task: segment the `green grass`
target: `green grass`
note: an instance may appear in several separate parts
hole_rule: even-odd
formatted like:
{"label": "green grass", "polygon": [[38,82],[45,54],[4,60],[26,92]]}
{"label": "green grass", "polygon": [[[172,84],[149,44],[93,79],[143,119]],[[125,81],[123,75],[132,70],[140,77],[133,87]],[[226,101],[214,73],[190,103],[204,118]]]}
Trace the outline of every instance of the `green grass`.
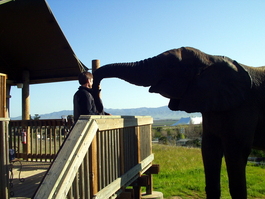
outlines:
{"label": "green grass", "polygon": [[[197,148],[189,148],[173,146],[155,144],[153,147],[153,152],[155,156],[154,164],[160,164],[160,171],[158,175],[153,175],[154,189],[155,191],[159,191],[163,193],[165,199],[169,199],[175,197],[173,196],[178,196],[184,199],[197,199],[206,198],[204,189],[205,185],[203,165],[201,155],[201,150]],[[265,168],[254,166],[250,164],[247,167],[247,175],[248,199],[256,199],[265,198]],[[228,187],[228,179],[224,162],[223,164],[221,173],[222,195],[222,199],[231,199],[229,192]]]}
{"label": "green grass", "polygon": [[153,126],[162,126],[160,127],[165,126],[170,126],[178,121],[179,120],[175,120],[171,119],[173,120],[167,119],[169,120],[154,120]]}

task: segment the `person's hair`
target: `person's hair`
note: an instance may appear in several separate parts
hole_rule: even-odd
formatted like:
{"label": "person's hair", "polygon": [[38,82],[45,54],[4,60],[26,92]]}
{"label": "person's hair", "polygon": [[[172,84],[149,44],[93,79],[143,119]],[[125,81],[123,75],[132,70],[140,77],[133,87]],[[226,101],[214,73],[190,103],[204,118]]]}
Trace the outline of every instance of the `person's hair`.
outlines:
{"label": "person's hair", "polygon": [[93,75],[89,72],[83,72],[81,73],[80,73],[78,77],[79,83],[81,85],[83,85],[87,83],[88,79],[93,79]]}

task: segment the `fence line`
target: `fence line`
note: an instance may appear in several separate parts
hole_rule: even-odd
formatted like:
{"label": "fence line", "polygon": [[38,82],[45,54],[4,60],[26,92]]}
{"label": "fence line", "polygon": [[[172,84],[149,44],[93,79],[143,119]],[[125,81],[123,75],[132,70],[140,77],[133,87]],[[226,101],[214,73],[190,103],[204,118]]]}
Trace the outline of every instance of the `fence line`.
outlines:
{"label": "fence line", "polygon": [[[55,157],[60,147],[64,141],[68,134],[73,124],[72,120],[61,120],[57,119],[55,120],[49,119],[51,120],[11,120],[9,123],[9,148],[16,150],[16,158],[22,158],[29,161],[52,161]],[[22,136],[26,133],[25,137]],[[22,139],[25,138],[25,140]]]}

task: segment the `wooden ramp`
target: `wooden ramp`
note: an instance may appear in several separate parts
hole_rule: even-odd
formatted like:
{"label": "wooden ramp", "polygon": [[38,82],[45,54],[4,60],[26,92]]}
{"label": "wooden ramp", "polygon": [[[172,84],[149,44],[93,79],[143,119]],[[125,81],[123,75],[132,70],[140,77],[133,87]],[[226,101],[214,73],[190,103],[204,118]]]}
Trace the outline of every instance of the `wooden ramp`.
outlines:
{"label": "wooden ramp", "polygon": [[[31,198],[35,192],[43,178],[51,163],[49,162],[33,162],[21,161],[22,165],[22,169],[21,174],[20,171],[21,166],[19,162],[15,162],[13,165],[13,187],[9,191],[13,191],[14,195],[9,198],[16,198],[20,197]],[[20,178],[25,180],[22,183],[19,179],[19,173],[20,173]]]}

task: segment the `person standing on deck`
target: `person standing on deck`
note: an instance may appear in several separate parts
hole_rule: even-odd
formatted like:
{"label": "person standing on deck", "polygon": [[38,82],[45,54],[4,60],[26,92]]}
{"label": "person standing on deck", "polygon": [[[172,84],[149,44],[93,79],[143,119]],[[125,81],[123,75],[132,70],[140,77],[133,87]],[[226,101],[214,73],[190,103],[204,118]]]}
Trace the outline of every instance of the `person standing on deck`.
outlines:
{"label": "person standing on deck", "polygon": [[93,98],[94,93],[92,89],[93,81],[93,75],[89,72],[83,72],[79,74],[78,79],[80,86],[78,89],[78,90],[74,95],[73,99],[74,109],[74,121],[76,122],[78,119],[80,115],[110,115],[109,113],[103,112],[102,113],[98,112],[95,104],[94,97]]}

